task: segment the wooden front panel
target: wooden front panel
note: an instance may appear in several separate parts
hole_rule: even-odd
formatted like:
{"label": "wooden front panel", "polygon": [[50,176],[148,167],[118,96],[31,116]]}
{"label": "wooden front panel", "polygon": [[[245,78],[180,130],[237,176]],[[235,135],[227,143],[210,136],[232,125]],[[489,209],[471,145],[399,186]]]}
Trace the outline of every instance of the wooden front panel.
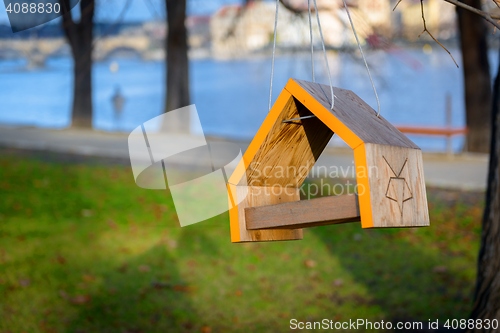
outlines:
{"label": "wooden front panel", "polygon": [[363,228],[378,227],[407,227],[430,226],[423,169],[422,155],[421,150],[401,147],[371,144],[364,144],[355,150],[355,158],[361,219]]}

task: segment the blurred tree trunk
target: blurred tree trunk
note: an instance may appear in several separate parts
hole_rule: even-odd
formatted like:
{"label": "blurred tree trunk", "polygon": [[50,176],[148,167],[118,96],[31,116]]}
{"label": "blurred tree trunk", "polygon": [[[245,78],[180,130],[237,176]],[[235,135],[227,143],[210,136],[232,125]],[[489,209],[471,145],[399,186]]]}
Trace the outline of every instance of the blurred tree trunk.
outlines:
{"label": "blurred tree trunk", "polygon": [[[491,131],[489,122],[491,109],[491,80],[489,67],[487,42],[486,37],[487,31],[485,21],[479,16],[467,10],[457,7],[458,21],[460,36],[461,52],[462,50],[465,95],[466,117],[466,121],[468,132],[466,139],[466,150],[470,152],[478,152],[485,153],[489,152],[489,147]],[[481,0],[463,0],[462,2],[476,8],[481,9]]]}
{"label": "blurred tree trunk", "polygon": [[73,68],[74,74],[73,102],[72,107],[72,126],[82,128],[92,128],[92,116],[93,112],[92,103],[92,52],[93,30],[93,20],[95,8],[95,0],[82,0],[80,3],[80,21],[76,23],[70,10],[70,0],[59,0],[62,8],[67,8],[68,12],[63,17],[63,26],[64,32],[70,46],[74,64]]}
{"label": "blurred tree trunk", "polygon": [[491,120],[491,138],[490,157],[488,179],[488,186],[486,196],[486,202],[482,225],[481,245],[478,260],[478,269],[475,293],[474,297],[475,299],[471,318],[476,319],[498,319],[500,322],[500,171],[499,167],[500,147],[500,68],[499,65],[494,85]]}
{"label": "blurred tree trunk", "polygon": [[[190,105],[189,72],[187,29],[185,24],[186,18],[186,0],[166,0],[167,22],[168,31],[165,46],[167,64],[166,86],[167,88],[165,106],[165,113],[185,106]],[[163,124],[163,129],[170,131],[184,132],[188,132],[190,127],[190,118],[188,113],[183,113],[174,118],[171,122]]]}

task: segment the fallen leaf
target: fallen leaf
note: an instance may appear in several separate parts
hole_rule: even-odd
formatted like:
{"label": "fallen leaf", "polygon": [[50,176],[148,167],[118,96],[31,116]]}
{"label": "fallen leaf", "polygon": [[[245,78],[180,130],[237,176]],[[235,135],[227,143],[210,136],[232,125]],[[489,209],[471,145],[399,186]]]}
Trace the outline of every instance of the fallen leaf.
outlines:
{"label": "fallen leaf", "polygon": [[110,219],[107,222],[110,228],[115,229],[117,229],[118,225],[117,224],[114,220]]}
{"label": "fallen leaf", "polygon": [[66,264],[66,258],[59,254],[58,254],[55,259],[58,263],[62,265]]}
{"label": "fallen leaf", "polygon": [[208,326],[206,325],[202,327],[200,331],[202,333],[211,333],[212,331],[212,329]]}
{"label": "fallen leaf", "polygon": [[89,302],[90,302],[91,298],[89,295],[77,295],[74,297],[70,299],[72,300],[70,300],[72,304],[79,305],[85,304]]}
{"label": "fallen leaf", "polygon": [[129,264],[125,263],[123,264],[119,267],[116,269],[121,273],[125,273],[128,269],[128,265]]}
{"label": "fallen leaf", "polygon": [[436,266],[433,268],[433,272],[436,273],[440,274],[445,273],[446,273],[448,269],[447,268],[446,266]]}
{"label": "fallen leaf", "polygon": [[142,333],[144,332],[140,329],[134,328],[129,328],[125,329],[121,332],[126,333]]}
{"label": "fallen leaf", "polygon": [[194,326],[194,324],[190,322],[187,322],[183,324],[184,328],[187,330],[192,330]]}
{"label": "fallen leaf", "polygon": [[83,281],[86,282],[94,282],[96,279],[96,277],[92,275],[88,274],[84,274],[82,277]]}
{"label": "fallen leaf", "polygon": [[343,285],[343,280],[341,279],[338,279],[334,280],[333,284],[335,287],[339,287]]}
{"label": "fallen leaf", "polygon": [[193,288],[188,285],[173,285],[172,288],[175,291],[179,292],[183,292],[187,293],[193,291]]}
{"label": "fallen leaf", "polygon": [[31,283],[32,282],[28,279],[20,279],[19,281],[19,285],[22,287],[28,287]]}
{"label": "fallen leaf", "polygon": [[151,270],[150,266],[146,265],[143,265],[139,266],[139,271],[142,272],[149,272]]}
{"label": "fallen leaf", "polygon": [[168,246],[172,249],[176,249],[177,247],[177,241],[175,240],[169,239],[167,242]]}
{"label": "fallen leaf", "polygon": [[152,210],[155,216],[155,217],[157,220],[161,220],[162,218],[162,210],[160,206],[158,205],[154,205]]}
{"label": "fallen leaf", "polygon": [[150,288],[144,287],[142,288],[138,291],[138,293],[140,298],[144,298],[144,297],[150,290]]}
{"label": "fallen leaf", "polygon": [[82,209],[81,214],[84,217],[91,217],[93,215],[93,211],[89,209]]}
{"label": "fallen leaf", "polygon": [[316,262],[315,261],[311,259],[308,259],[304,261],[304,265],[309,268],[314,268],[316,266]]}
{"label": "fallen leaf", "polygon": [[315,298],[318,299],[324,299],[328,297],[326,294],[322,293],[319,293],[315,295]]}
{"label": "fallen leaf", "polygon": [[151,284],[152,287],[156,289],[159,289],[170,288],[171,286],[172,285],[167,282],[157,281],[152,281]]}
{"label": "fallen leaf", "polygon": [[236,275],[236,271],[230,266],[229,265],[226,269],[226,271],[229,276],[232,276]]}
{"label": "fallen leaf", "polygon": [[59,296],[62,298],[67,300],[69,298],[67,293],[63,290],[59,290]]}

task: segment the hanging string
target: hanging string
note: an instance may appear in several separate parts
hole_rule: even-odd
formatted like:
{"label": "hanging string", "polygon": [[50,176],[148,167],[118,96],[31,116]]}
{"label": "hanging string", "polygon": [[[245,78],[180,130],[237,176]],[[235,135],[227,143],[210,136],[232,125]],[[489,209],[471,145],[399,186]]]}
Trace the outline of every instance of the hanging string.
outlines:
{"label": "hanging string", "polygon": [[269,106],[268,104],[269,111],[271,110],[272,96],[273,81],[274,75],[275,55],[276,48],[277,32],[278,17],[279,5],[279,0],[276,0],[276,10],[275,14],[274,31],[273,47],[272,56],[272,61],[271,74],[270,83],[269,102]]}
{"label": "hanging string", "polygon": [[351,27],[357,43],[358,47],[366,68],[372,87],[376,98],[378,110],[377,115],[378,118],[380,115],[381,110],[379,97],[377,93],[375,85],[368,65],[361,46],[355,27],[345,0],[343,0],[343,3],[346,10]]}
{"label": "hanging string", "polygon": [[312,26],[311,9],[310,0],[308,0],[308,14],[309,24],[310,32],[309,30],[310,36],[311,56],[311,65],[312,77],[312,81],[315,82],[314,60],[314,52],[313,37]]}
{"label": "hanging string", "polygon": [[332,100],[331,105],[331,109],[335,108],[334,107],[334,98],[335,98],[334,94],[333,87],[329,66],[323,35],[320,21],[319,17],[319,13],[316,0],[313,0],[316,14],[316,17],[320,34],[323,51],[329,81],[331,93],[331,98]]}

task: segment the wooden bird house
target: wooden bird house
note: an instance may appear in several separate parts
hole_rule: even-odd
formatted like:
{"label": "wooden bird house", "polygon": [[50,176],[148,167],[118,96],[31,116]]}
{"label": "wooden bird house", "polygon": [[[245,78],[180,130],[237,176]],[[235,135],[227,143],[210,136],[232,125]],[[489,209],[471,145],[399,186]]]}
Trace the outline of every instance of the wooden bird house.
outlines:
{"label": "wooden bird house", "polygon": [[[231,241],[235,242],[256,241],[291,240],[302,239],[302,228],[337,223],[360,221],[363,228],[384,227],[417,227],[429,225],[429,219],[423,170],[421,149],[382,117],[351,91],[334,88],[335,102],[331,110],[330,86],[290,79],[273,106],[228,182],[229,199],[232,204],[229,211],[230,215]],[[357,188],[357,194],[327,197],[300,201],[300,187],[334,133],[344,140],[354,152]]]}

